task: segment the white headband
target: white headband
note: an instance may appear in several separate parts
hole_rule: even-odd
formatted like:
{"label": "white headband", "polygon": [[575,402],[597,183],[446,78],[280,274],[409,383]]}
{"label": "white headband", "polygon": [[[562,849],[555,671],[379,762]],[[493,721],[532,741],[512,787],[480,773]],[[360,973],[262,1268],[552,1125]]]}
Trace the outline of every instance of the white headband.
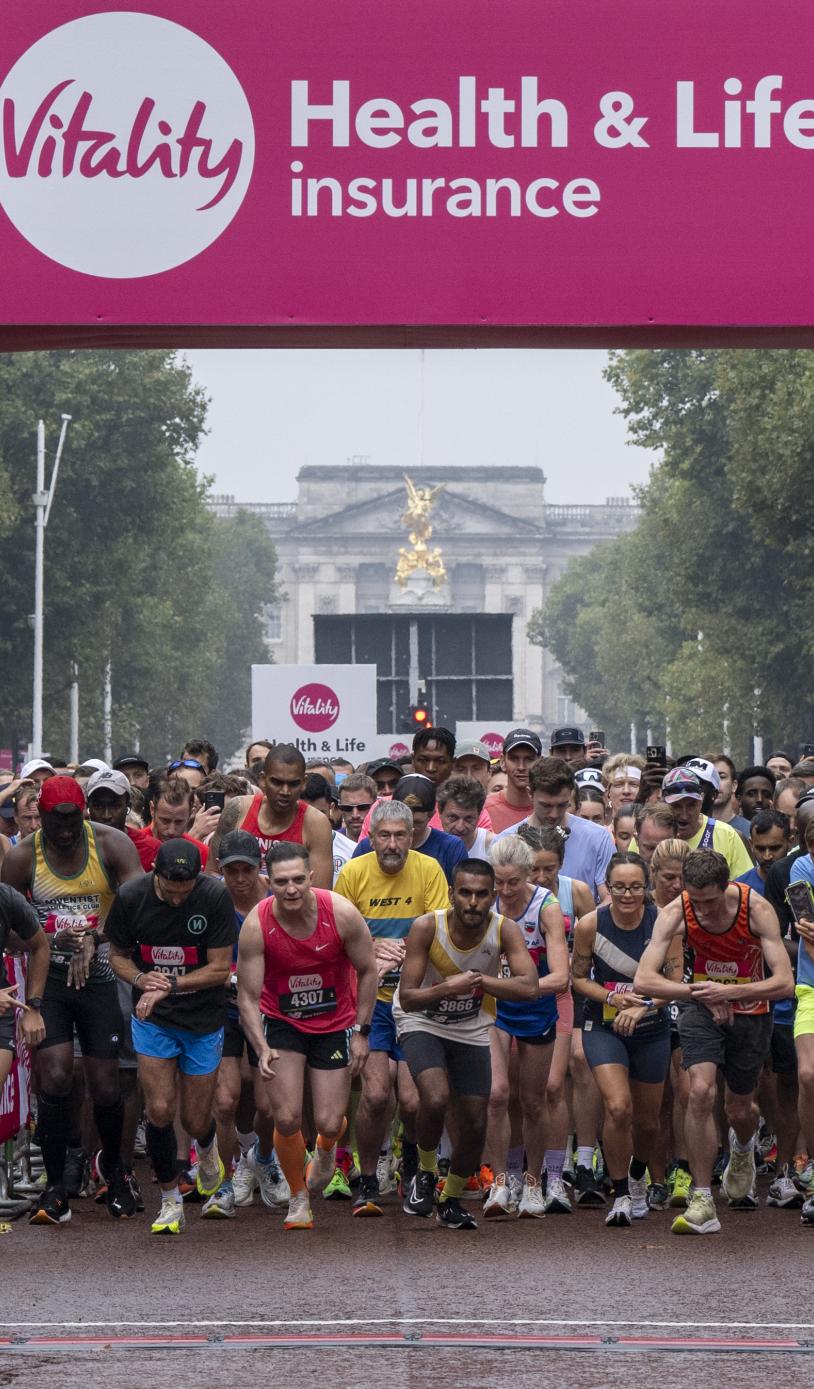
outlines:
{"label": "white headband", "polygon": [[617,768],[613,774],[613,782],[628,780],[640,781],[642,774],[641,769],[632,765],[625,765]]}

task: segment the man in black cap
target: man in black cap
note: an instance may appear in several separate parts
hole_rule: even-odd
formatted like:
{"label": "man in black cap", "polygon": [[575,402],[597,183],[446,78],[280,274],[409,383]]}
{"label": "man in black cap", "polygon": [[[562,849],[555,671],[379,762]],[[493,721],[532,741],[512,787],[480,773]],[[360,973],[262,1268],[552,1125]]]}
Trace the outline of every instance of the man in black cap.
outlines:
{"label": "man in black cap", "polygon": [[183,1127],[196,1140],[198,1155],[197,1188],[205,1198],[218,1192],[225,1175],[217,1146],[213,1107],[216,1080],[223,1047],[227,982],[230,976],[236,932],[232,902],[223,883],[202,873],[199,849],[185,839],[171,839],[161,845],[152,874],[123,885],[111,907],[107,922],[113,970],[134,989],[133,1044],[139,1060],[139,1078],[144,1092],[147,1117],[147,1149],[162,1190],[162,1206],[151,1232],[181,1234],[186,1223],[179,1189],[175,1130],[176,1092],[180,1087],[180,1116]]}
{"label": "man in black cap", "polygon": [[387,796],[392,795],[395,786],[401,777],[403,772],[401,765],[387,758],[382,758],[373,761],[366,766],[366,774],[374,781],[379,796]]}
{"label": "man in black cap", "polygon": [[146,792],[149,788],[149,762],[137,754],[129,754],[115,760],[113,764],[113,770],[123,772],[132,786]]}
{"label": "man in black cap", "polygon": [[504,741],[501,763],[507,777],[507,784],[504,790],[492,793],[487,797],[485,808],[489,815],[494,831],[500,833],[528,817],[532,808],[528,777],[530,767],[542,754],[542,745],[539,736],[527,728],[518,728],[510,731]]}
{"label": "man in black cap", "polygon": [[550,754],[568,763],[584,759],[586,755],[586,747],[584,735],[578,727],[570,726],[557,729],[552,733],[550,743]]}

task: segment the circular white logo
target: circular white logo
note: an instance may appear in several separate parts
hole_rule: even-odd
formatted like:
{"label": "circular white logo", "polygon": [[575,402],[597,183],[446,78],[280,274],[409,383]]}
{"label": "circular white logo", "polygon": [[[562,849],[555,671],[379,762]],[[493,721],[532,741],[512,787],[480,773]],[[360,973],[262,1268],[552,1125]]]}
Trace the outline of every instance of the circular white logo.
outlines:
{"label": "circular white logo", "polygon": [[21,235],[47,257],[71,269],[102,278],[129,279],[165,272],[196,257],[221,235],[241,206],[250,181],[254,157],[254,128],[250,109],[240,83],[223,58],[199,36],[171,21],[141,13],[108,12],[76,19],[48,33],[21,56],[0,86],[0,203]]}

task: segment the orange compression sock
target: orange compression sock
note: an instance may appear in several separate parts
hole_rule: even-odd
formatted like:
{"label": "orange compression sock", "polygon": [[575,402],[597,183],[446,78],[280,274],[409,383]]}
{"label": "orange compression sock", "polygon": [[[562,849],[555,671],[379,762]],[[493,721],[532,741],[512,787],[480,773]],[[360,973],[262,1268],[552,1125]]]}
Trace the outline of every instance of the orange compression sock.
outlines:
{"label": "orange compression sock", "polygon": [[316,1141],[317,1147],[326,1151],[330,1151],[334,1145],[338,1143],[345,1133],[347,1129],[347,1118],[343,1117],[342,1123],[338,1133],[332,1136],[319,1133]]}
{"label": "orange compression sock", "polygon": [[274,1133],[274,1149],[293,1196],[305,1189],[304,1168],[306,1153],[305,1142],[301,1132],[290,1135],[282,1135],[275,1126]]}

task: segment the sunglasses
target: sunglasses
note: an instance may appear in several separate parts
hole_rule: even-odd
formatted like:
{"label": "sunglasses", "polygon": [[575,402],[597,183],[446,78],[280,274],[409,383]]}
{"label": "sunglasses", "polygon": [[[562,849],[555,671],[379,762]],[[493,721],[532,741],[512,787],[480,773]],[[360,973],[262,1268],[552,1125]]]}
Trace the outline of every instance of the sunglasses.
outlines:
{"label": "sunglasses", "polygon": [[343,805],[340,800],[339,805],[339,809],[344,812],[351,812],[353,811],[366,813],[371,810],[374,802],[362,803],[355,805]]}
{"label": "sunglasses", "polygon": [[198,761],[193,759],[185,758],[176,760],[169,765],[168,772],[176,770],[182,767],[197,770],[202,772],[206,772],[206,768]]}

